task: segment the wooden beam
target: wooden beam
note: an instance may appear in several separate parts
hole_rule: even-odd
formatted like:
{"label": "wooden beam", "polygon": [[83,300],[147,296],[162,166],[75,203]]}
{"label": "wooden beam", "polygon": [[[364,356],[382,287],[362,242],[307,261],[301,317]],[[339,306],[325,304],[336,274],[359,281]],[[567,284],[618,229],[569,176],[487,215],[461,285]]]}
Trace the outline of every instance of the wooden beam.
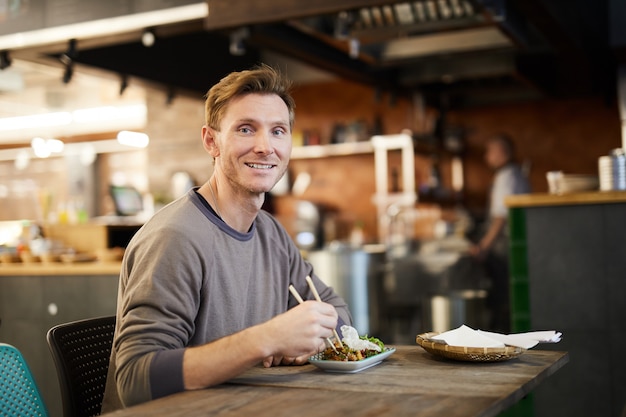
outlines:
{"label": "wooden beam", "polygon": [[209,7],[209,14],[205,21],[205,26],[207,30],[219,29],[263,23],[271,23],[325,14],[335,13],[341,11],[402,2],[398,0],[276,0],[257,0],[253,1],[247,0],[207,0]]}
{"label": "wooden beam", "polygon": [[322,40],[304,33],[288,25],[275,24],[273,25],[261,25],[253,27],[248,41],[258,48],[264,47],[289,57],[340,76],[353,81],[368,85],[389,88],[395,87],[395,77],[393,69],[371,67],[370,62],[350,58],[347,51],[343,51],[334,46],[329,45]]}

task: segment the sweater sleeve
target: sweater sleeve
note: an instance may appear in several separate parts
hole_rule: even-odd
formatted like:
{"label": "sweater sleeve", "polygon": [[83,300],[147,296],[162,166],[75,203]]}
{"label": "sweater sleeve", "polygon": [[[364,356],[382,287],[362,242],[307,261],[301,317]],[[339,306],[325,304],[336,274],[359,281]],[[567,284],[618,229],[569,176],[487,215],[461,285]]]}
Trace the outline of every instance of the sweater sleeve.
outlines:
{"label": "sweater sleeve", "polygon": [[[195,248],[175,230],[169,229],[158,233],[167,235],[167,239],[155,237],[149,232],[144,234],[128,251],[122,276],[122,295],[118,302],[118,315],[121,319],[114,346],[117,354],[116,373],[118,395],[125,407],[184,390],[182,371],[182,359],[184,350],[189,344],[194,332],[194,321],[200,300],[198,296],[202,273],[197,270],[199,263],[194,254]],[[144,239],[150,243],[143,244]]]}

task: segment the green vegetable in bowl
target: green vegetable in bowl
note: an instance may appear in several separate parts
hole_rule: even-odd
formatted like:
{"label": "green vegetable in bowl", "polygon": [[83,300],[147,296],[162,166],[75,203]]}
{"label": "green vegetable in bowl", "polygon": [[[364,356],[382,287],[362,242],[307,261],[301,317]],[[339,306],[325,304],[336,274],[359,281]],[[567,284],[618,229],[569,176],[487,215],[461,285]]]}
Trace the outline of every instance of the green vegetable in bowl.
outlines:
{"label": "green vegetable in bowl", "polygon": [[376,344],[381,348],[381,352],[384,351],[385,347],[384,343],[379,339],[375,337],[369,337],[366,335],[362,336],[360,336],[360,339],[369,341],[370,342]]}

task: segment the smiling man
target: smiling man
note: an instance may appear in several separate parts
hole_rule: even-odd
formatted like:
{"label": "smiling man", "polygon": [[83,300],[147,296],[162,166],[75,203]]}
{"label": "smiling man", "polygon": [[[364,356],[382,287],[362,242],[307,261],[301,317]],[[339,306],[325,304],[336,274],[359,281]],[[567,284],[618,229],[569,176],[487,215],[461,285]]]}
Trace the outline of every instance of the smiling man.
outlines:
{"label": "smiling man", "polygon": [[[190,191],[155,214],[136,234],[126,249],[120,279],[117,309],[117,323],[102,412],[107,412],[185,390],[206,388],[223,382],[258,364],[270,366],[306,363],[309,356],[323,349],[325,341],[342,324],[350,324],[351,318],[345,302],[316,276],[282,226],[268,213],[261,209],[265,195],[286,172],[290,156],[295,104],[289,92],[290,84],[277,70],[263,65],[252,69],[230,74],[208,91],[206,102],[206,122],[201,131],[204,148],[214,159],[214,172],[205,184]],[[291,284],[308,299],[313,299],[306,281],[308,274],[312,277],[322,300],[298,303],[288,291]]]}

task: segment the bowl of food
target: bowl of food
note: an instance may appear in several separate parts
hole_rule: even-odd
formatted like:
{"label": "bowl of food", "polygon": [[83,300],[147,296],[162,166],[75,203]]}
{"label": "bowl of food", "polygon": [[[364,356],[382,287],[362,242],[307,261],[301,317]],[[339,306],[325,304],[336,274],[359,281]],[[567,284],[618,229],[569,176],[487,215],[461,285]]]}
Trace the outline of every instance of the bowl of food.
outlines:
{"label": "bowl of food", "polygon": [[341,331],[344,337],[341,341],[335,341],[332,347],[330,346],[323,351],[309,358],[309,362],[321,369],[329,372],[352,373],[359,372],[379,364],[393,354],[397,350],[392,347],[387,347],[379,338],[364,336],[359,336],[355,329],[350,326],[342,326]]}

